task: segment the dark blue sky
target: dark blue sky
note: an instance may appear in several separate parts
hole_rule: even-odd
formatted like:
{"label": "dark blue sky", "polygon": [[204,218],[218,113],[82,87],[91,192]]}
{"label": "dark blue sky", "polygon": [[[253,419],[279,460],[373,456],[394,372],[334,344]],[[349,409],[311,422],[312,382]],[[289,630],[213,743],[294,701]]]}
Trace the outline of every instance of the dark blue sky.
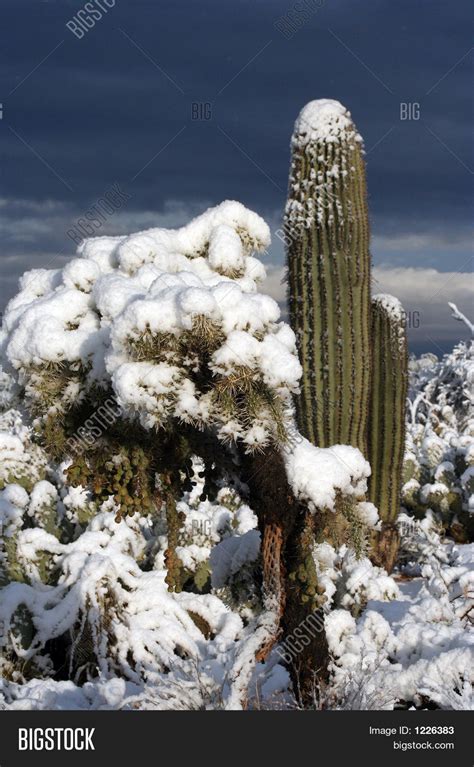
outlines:
{"label": "dark blue sky", "polygon": [[[2,105],[0,199],[0,308],[14,291],[18,276],[25,268],[60,264],[75,251],[65,231],[115,181],[130,195],[127,206],[109,220],[101,233],[131,231],[155,225],[178,225],[207,206],[228,198],[237,199],[267,217],[274,232],[278,225],[286,194],[290,137],[296,114],[309,99],[336,98],[348,107],[366,143],[375,276],[381,289],[398,292],[410,312],[420,313],[411,331],[412,349],[439,353],[465,334],[461,325],[450,320],[446,300],[456,300],[462,309],[472,313],[473,284],[470,275],[473,159],[472,145],[472,12],[467,0],[449,4],[435,0],[326,0],[288,40],[274,24],[294,6],[293,0],[210,0],[178,2],[120,0],[79,40],[65,25],[83,6],[76,0],[2,0],[0,101]],[[274,295],[279,292],[276,269],[284,257],[276,237],[268,257]],[[420,104],[419,120],[400,120],[400,102]],[[192,120],[195,102],[212,104],[210,120]]]}

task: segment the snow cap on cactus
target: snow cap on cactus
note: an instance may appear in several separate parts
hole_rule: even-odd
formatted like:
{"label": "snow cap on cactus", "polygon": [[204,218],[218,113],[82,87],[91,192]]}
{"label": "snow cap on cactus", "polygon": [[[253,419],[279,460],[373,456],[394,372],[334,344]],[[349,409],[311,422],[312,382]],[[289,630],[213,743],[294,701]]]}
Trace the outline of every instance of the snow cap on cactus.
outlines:
{"label": "snow cap on cactus", "polygon": [[318,99],[307,103],[300,112],[295,123],[293,138],[293,142],[301,146],[313,142],[339,142],[343,134],[346,139],[350,138],[362,144],[362,139],[356,130],[351,118],[351,114],[339,101],[330,99]]}

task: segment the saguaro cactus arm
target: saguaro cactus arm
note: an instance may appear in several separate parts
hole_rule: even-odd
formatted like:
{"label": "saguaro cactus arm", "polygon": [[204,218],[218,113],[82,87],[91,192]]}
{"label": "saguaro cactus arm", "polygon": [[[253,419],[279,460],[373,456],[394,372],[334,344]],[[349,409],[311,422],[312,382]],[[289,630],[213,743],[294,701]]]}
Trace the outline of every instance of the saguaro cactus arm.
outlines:
{"label": "saguaro cactus arm", "polygon": [[369,429],[369,458],[372,472],[369,485],[370,499],[376,506],[382,521],[382,531],[377,537],[374,554],[379,563],[390,569],[393,565],[398,545],[396,530],[394,524],[399,512],[403,460],[405,444],[405,428],[407,393],[407,347],[405,314],[399,301],[391,295],[379,294],[372,298],[373,375],[372,380],[371,414]]}

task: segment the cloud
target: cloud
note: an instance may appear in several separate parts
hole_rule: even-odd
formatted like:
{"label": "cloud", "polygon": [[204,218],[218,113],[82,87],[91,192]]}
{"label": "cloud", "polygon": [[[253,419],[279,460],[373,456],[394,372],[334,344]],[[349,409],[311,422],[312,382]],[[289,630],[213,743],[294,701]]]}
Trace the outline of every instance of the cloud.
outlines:
{"label": "cloud", "polygon": [[[474,315],[474,281],[471,273],[461,272],[440,272],[433,268],[393,267],[381,265],[372,269],[373,293],[389,293],[395,295],[402,303],[407,314],[407,330],[411,349],[416,353],[429,350],[438,355],[447,352],[458,340],[468,338],[469,334],[467,328],[452,319],[448,301],[454,302],[462,312],[472,319]],[[267,263],[267,277],[261,289],[270,294],[281,306],[286,316],[286,271],[281,265]]]}
{"label": "cloud", "polygon": [[[83,217],[86,211],[95,204],[97,200],[91,200],[83,207],[73,204],[47,199],[41,202],[32,200],[0,198],[1,217],[0,222],[0,239],[9,238],[12,243],[23,243],[27,241],[37,241],[42,236],[64,238],[69,227],[73,226],[77,219]],[[169,198],[158,210],[134,210],[127,207],[121,208],[110,214],[101,228],[95,234],[122,234],[156,226],[167,227],[180,226],[206,209],[209,204],[205,202],[184,202]],[[69,245],[69,240],[65,240],[65,245]],[[133,204],[132,196],[129,204]]]}
{"label": "cloud", "polygon": [[[59,268],[75,254],[76,244],[66,235],[68,231],[96,200],[92,200],[82,209],[77,205],[48,199],[41,202],[21,199],[0,198],[0,240],[2,247],[0,258],[0,311],[16,291],[18,280],[24,271],[35,268]],[[153,227],[163,227],[170,228],[181,226],[210,206],[207,202],[183,202],[171,199],[166,201],[159,210],[133,210],[127,206],[118,210],[109,216],[104,224],[94,233],[99,236],[106,234],[126,234]]]}
{"label": "cloud", "polygon": [[384,265],[373,268],[373,281],[378,292],[385,292],[395,294],[401,301],[414,306],[418,303],[429,304],[438,304],[449,300],[466,305],[474,300],[474,284],[472,274],[463,272],[441,272],[433,268],[401,267],[394,267]]}
{"label": "cloud", "polygon": [[440,250],[445,251],[448,247],[450,251],[458,250],[471,252],[473,239],[472,232],[457,232],[456,229],[447,231],[445,228],[443,231],[429,232],[411,232],[400,235],[384,235],[380,234],[376,235],[372,238],[372,248],[374,253],[379,252],[403,251],[407,252],[434,251]]}
{"label": "cloud", "polygon": [[468,272],[441,272],[431,268],[399,267],[380,266],[373,269],[374,284],[373,291],[391,293],[400,299],[407,313],[408,334],[410,343],[414,351],[425,347],[437,354],[444,352],[460,339],[465,339],[469,337],[467,328],[452,319],[448,301],[456,303],[461,311],[472,318],[474,314],[474,284],[473,275]]}

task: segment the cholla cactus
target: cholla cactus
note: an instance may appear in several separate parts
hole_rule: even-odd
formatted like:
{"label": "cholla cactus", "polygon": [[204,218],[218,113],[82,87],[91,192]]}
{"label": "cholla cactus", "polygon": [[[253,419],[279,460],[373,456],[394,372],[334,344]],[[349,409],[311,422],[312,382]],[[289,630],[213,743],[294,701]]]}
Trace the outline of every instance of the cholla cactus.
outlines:
{"label": "cholla cactus", "polygon": [[[13,377],[4,372],[0,365],[0,414],[4,411],[14,408],[16,404],[16,399],[17,389]],[[0,322],[0,344],[2,331]]]}
{"label": "cholla cactus", "polygon": [[19,562],[17,553],[18,533],[23,523],[23,516],[28,500],[28,494],[21,486],[12,484],[1,492],[0,498],[1,558],[0,569],[2,586],[12,580],[22,581],[26,579]]}
{"label": "cholla cactus", "polygon": [[[37,434],[51,460],[31,491],[16,545],[20,574],[9,576],[6,613],[0,615],[7,639],[14,606],[25,605],[37,630],[26,648],[14,650],[19,658],[57,665],[56,651],[70,659],[69,677],[81,681],[98,672],[106,676],[117,672],[140,684],[175,667],[185,674],[185,663],[206,661],[198,649],[201,642],[212,651],[214,637],[225,655],[221,675],[230,678],[228,706],[236,706],[243,698],[257,660],[263,660],[282,631],[290,631],[322,601],[311,557],[311,543],[321,519],[343,516],[361,543],[377,519],[365,498],[369,466],[356,448],[317,449],[303,439],[294,426],[292,395],[297,392],[301,373],[293,331],[280,320],[277,302],[256,291],[265,269],[251,254],[266,247],[270,238],[266,223],[238,203],[225,202],[178,230],[155,229],[122,238],[101,237],[83,243],[76,258],[60,270],[37,270],[22,277],[20,293],[7,306],[2,345],[6,362],[20,386]],[[314,653],[305,658],[304,673],[313,680],[315,669],[327,670],[327,647],[322,633]],[[226,600],[234,607],[241,599],[247,628],[232,612],[233,629],[225,629]],[[235,509],[223,509],[222,493],[233,493]],[[263,570],[262,594],[255,587],[255,570]],[[209,531],[194,530],[192,522],[209,521]],[[296,589],[287,572],[302,575]],[[245,568],[248,577],[237,578],[237,564]],[[220,625],[228,638],[221,644]]]}
{"label": "cholla cactus", "polygon": [[0,415],[0,491],[8,484],[19,484],[30,491],[35,482],[45,477],[47,462],[47,455],[34,441],[31,427],[26,424],[23,415],[17,410],[11,409]]}
{"label": "cholla cactus", "polygon": [[30,409],[38,416],[45,438],[62,453],[69,448],[59,434],[62,430],[68,438],[78,414],[86,423],[91,407],[99,407],[104,396],[112,394],[122,412],[144,430],[171,428],[173,423],[183,423],[200,428],[213,428],[222,442],[241,441],[250,452],[284,440],[290,394],[297,388],[301,368],[294,355],[294,339],[290,330],[279,322],[279,308],[273,300],[254,292],[256,283],[264,274],[263,267],[251,255],[252,248],[263,249],[269,242],[268,228],[260,218],[235,203],[224,203],[178,231],[156,230],[121,238],[98,238],[85,244],[80,255],[61,271],[35,272],[23,279],[20,294],[10,303],[5,317],[6,355],[23,386]]}
{"label": "cholla cactus", "polygon": [[[0,491],[0,590],[4,588],[9,589],[15,583],[20,593],[29,583],[40,584],[40,589],[50,583],[54,567],[53,562],[54,550],[46,550],[38,544],[37,529],[29,527],[27,520],[35,505],[45,506],[41,502],[41,496],[46,501],[44,490],[41,486],[50,484],[40,481],[33,489],[30,496],[22,486],[15,484],[8,484],[5,489]],[[39,666],[26,657],[33,644],[35,632],[32,614],[27,601],[20,599],[7,606],[8,619],[0,635],[0,667],[1,673],[15,678],[18,669],[17,660],[21,656],[22,675],[38,673]]]}

